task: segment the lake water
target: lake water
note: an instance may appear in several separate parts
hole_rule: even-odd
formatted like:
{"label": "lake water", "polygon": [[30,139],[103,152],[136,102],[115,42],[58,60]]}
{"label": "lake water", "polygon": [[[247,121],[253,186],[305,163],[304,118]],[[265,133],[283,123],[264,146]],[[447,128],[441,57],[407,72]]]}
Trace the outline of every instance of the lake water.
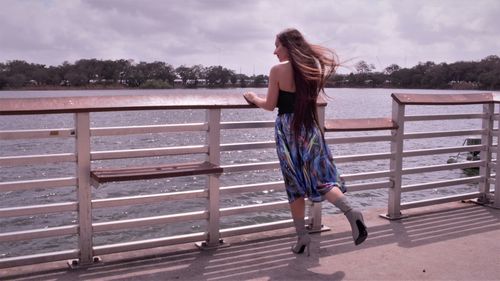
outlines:
{"label": "lake water", "polygon": [[[455,91],[375,89],[326,89],[330,98],[326,111],[326,118],[347,118],[390,117],[392,108],[391,93],[459,93]],[[203,110],[178,110],[174,111],[138,111],[91,113],[91,126],[96,127],[203,122],[206,115]],[[199,189],[205,186],[205,177],[186,177],[180,178],[105,184],[92,191],[92,198],[107,198]],[[205,135],[201,133],[179,133],[100,137],[92,137],[91,146],[94,151],[203,144]],[[96,209],[93,213],[94,222],[100,222],[170,214],[181,212],[203,210],[206,205],[205,199],[190,200],[119,208]],[[227,95],[240,94],[248,90],[264,94],[266,89],[198,89],[194,90],[144,90],[74,91],[0,91],[0,98],[17,97],[29,97],[154,94],[214,92]],[[202,231],[205,227],[205,220],[154,227],[146,227],[114,232],[98,233],[94,238],[94,244],[99,245],[152,238],[168,235]],[[0,193],[0,208],[76,201],[75,187],[65,187]],[[7,156],[74,152],[74,139],[41,139],[33,140],[0,141],[0,157]],[[0,182],[74,176],[76,167],[71,163],[15,167],[0,167]],[[0,116],[0,130],[15,130],[49,128],[69,128],[74,126],[72,115],[68,114],[29,116]],[[0,258],[10,256],[75,248],[77,243],[74,236],[7,243],[0,243]],[[7,232],[66,225],[76,223],[76,212],[14,218],[0,218],[0,232]],[[287,199],[284,190],[270,190],[262,192],[240,194],[221,197],[221,208],[268,202]],[[455,121],[415,122],[406,125],[406,132],[470,129],[479,129],[481,120],[459,120]],[[278,181],[282,178],[279,170],[224,174],[221,178],[221,186],[228,186],[259,182]],[[277,160],[274,148],[251,151],[234,151],[221,153],[221,161],[223,165]],[[289,211],[283,210],[222,218],[221,227],[225,228],[289,218]],[[267,129],[229,130],[223,131],[221,143],[248,142],[274,140],[273,128]],[[387,189],[348,193],[350,200],[359,208],[383,207],[387,205]],[[389,152],[389,142],[331,145],[334,156],[363,153]],[[204,159],[200,156],[176,156],[126,160],[96,161],[93,166],[139,165]],[[483,108],[479,105],[449,107],[443,106],[409,106],[406,114],[480,113]],[[470,184],[404,194],[403,201],[410,201],[478,190],[476,184]],[[274,120],[276,113],[255,109],[243,110],[222,110],[222,121],[265,120]],[[462,145],[465,137],[405,140],[405,150]],[[420,183],[468,176],[461,169],[405,176],[403,184]],[[389,169],[389,160],[339,163],[338,168],[346,174]],[[444,164],[451,155],[424,156],[405,159],[404,167]],[[328,133],[326,137],[339,137],[359,135],[388,135],[390,132],[362,132],[358,133]],[[338,211],[334,208],[324,203],[325,216]]]}

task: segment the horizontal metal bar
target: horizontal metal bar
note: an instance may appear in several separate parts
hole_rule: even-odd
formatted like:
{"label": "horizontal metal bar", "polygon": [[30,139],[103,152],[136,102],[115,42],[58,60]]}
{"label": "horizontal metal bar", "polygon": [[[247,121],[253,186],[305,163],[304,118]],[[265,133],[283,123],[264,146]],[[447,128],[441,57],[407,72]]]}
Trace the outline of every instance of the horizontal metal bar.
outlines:
{"label": "horizontal metal bar", "polygon": [[22,190],[26,190],[38,188],[56,188],[61,187],[76,186],[78,180],[74,177],[67,177],[63,178],[43,179],[23,181],[4,182],[0,182],[0,192],[15,191]]}
{"label": "horizontal metal bar", "polygon": [[440,204],[457,201],[470,199],[477,198],[479,197],[481,193],[479,192],[472,192],[474,193],[469,193],[463,194],[444,197],[433,199],[429,199],[425,200],[417,201],[402,203],[401,205],[401,209],[404,210],[406,209],[422,207],[431,205]]}
{"label": "horizontal metal bar", "polygon": [[200,232],[196,233],[193,233],[181,235],[144,240],[113,244],[97,246],[93,246],[93,251],[96,256],[109,254],[129,251],[133,251],[137,250],[154,248],[158,247],[188,243],[203,241],[207,240],[208,236],[206,232]]}
{"label": "horizontal metal bar", "polygon": [[0,140],[6,140],[27,139],[53,138],[58,138],[75,137],[75,130],[71,128],[61,128],[59,129],[49,129],[27,130],[20,130],[4,131],[0,131]]}
{"label": "horizontal metal bar", "polygon": [[194,190],[192,191],[174,192],[168,193],[156,194],[144,195],[125,197],[114,198],[98,199],[92,200],[92,208],[96,209],[99,208],[103,208],[125,206],[147,204],[162,202],[166,201],[181,200],[197,198],[204,198],[208,197],[208,191],[204,190]]}
{"label": "horizontal metal bar", "polygon": [[76,162],[76,155],[73,153],[62,153],[60,154],[34,155],[18,156],[12,156],[0,157],[0,166],[14,166],[29,165],[50,163],[67,162]]}
{"label": "horizontal metal bar", "polygon": [[385,171],[367,172],[363,173],[351,174],[346,174],[342,175],[342,178],[346,181],[352,181],[357,180],[370,179],[386,177],[390,177],[393,173],[392,171],[386,170]]}
{"label": "horizontal metal bar", "polygon": [[177,132],[200,131],[207,131],[209,125],[205,123],[189,123],[187,124],[179,124],[157,125],[132,126],[112,127],[99,127],[91,128],[91,136],[109,136],[122,135],[139,134],[160,133]]}
{"label": "horizontal metal bar", "polygon": [[278,161],[275,161],[271,162],[267,162],[249,163],[245,164],[225,165],[221,165],[224,171],[224,173],[237,172],[245,171],[258,170],[278,169],[280,166]]}
{"label": "horizontal metal bar", "polygon": [[282,181],[278,181],[276,182],[259,183],[255,184],[238,185],[234,186],[220,187],[220,195],[237,194],[247,192],[256,192],[270,190],[272,189],[277,190],[284,189],[284,182]]}
{"label": "horizontal metal bar", "polygon": [[70,250],[66,250],[62,251],[39,254],[29,255],[16,257],[4,258],[0,259],[0,268],[4,268],[35,264],[40,264],[55,261],[77,259],[79,254],[79,250],[75,249]]}
{"label": "horizontal metal bar", "polygon": [[275,141],[266,141],[264,142],[259,142],[241,143],[237,143],[221,144],[220,146],[220,150],[223,151],[228,151],[243,150],[260,149],[273,148],[277,147]]}
{"label": "horizontal metal bar", "polygon": [[411,157],[428,155],[441,154],[456,153],[460,152],[479,151],[484,151],[487,149],[486,145],[472,145],[468,146],[461,146],[453,147],[437,148],[427,149],[413,150],[409,150],[403,151],[403,157]]}
{"label": "horizontal metal bar", "polygon": [[275,125],[274,121],[242,121],[238,122],[221,122],[221,129],[238,129],[257,128],[273,128]]}
{"label": "horizontal metal bar", "polygon": [[376,182],[363,183],[353,184],[348,184],[346,189],[350,192],[362,191],[369,190],[385,188],[391,188],[393,184],[392,183],[391,181],[380,181]]}
{"label": "horizontal metal bar", "polygon": [[475,135],[481,135],[486,133],[486,130],[455,130],[453,131],[445,131],[427,132],[409,133],[405,133],[403,137],[405,139],[411,139],[430,138],[447,137],[454,136]]}
{"label": "horizontal metal bar", "polygon": [[238,215],[251,212],[264,211],[269,211],[273,210],[289,208],[289,202],[287,201],[277,201],[279,202],[274,202],[250,205],[234,207],[222,208],[220,210],[220,217],[225,216]]}
{"label": "horizontal metal bar", "polygon": [[329,144],[347,144],[354,143],[373,142],[378,142],[389,141],[393,140],[393,136],[389,135],[385,135],[379,136],[381,135],[377,136],[359,136],[353,137],[333,138],[325,138],[326,143]]}
{"label": "horizontal metal bar", "polygon": [[234,236],[247,234],[260,232],[278,229],[281,229],[293,226],[293,221],[290,219],[286,220],[283,220],[267,223],[258,224],[231,228],[221,229],[220,234],[222,238]]}
{"label": "horizontal metal bar", "polygon": [[125,220],[94,223],[92,224],[94,232],[99,232],[122,229],[133,228],[138,227],[156,225],[177,222],[193,220],[202,220],[208,218],[208,211],[196,211],[194,212],[180,213],[176,214],[160,216],[141,218]]}
{"label": "horizontal metal bar", "polygon": [[359,161],[378,160],[389,159],[394,155],[391,153],[375,153],[373,154],[352,155],[350,155],[334,156],[334,161],[337,163],[341,163]]}
{"label": "horizontal metal bar", "polygon": [[475,177],[471,177],[456,179],[437,181],[431,182],[418,184],[406,185],[402,186],[401,191],[402,192],[410,192],[436,188],[448,186],[451,186],[463,184],[475,183],[484,181],[484,178],[481,176],[473,176]]}
{"label": "horizontal metal bar", "polygon": [[488,116],[485,114],[480,113],[476,114],[460,114],[438,115],[408,115],[404,117],[405,121],[424,121],[443,120],[447,120],[468,119],[478,119],[485,118]]}
{"label": "horizontal metal bar", "polygon": [[66,212],[77,211],[78,202],[65,202],[63,203],[58,203],[39,205],[34,205],[17,207],[3,208],[0,209],[0,218],[10,217],[27,216],[34,215],[51,213]]}
{"label": "horizontal metal bar", "polygon": [[483,166],[485,165],[485,161],[467,161],[469,162],[461,163],[445,164],[439,165],[435,165],[419,167],[405,168],[401,171],[403,175],[409,174],[422,173],[440,171],[444,170],[461,169],[476,167]]}
{"label": "horizontal metal bar", "polygon": [[108,160],[112,159],[133,158],[148,157],[163,156],[174,155],[195,154],[208,153],[208,146],[204,145],[194,145],[192,146],[171,147],[159,148],[133,149],[124,150],[102,151],[95,151],[91,152],[91,160]]}
{"label": "horizontal metal bar", "polygon": [[53,227],[41,229],[28,230],[24,231],[9,232],[5,233],[0,233],[0,242],[20,241],[44,238],[78,234],[78,225],[67,225],[65,226]]}

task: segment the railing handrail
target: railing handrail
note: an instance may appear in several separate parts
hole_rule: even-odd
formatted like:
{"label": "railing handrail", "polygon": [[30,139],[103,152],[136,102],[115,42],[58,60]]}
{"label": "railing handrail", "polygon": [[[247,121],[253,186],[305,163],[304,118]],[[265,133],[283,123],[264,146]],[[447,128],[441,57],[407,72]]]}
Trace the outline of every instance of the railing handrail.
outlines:
{"label": "railing handrail", "polygon": [[153,95],[143,95],[93,96],[60,97],[26,98],[12,98],[0,99],[0,114],[4,115],[27,114],[66,113],[85,112],[114,111],[139,110],[170,109],[198,109],[221,108],[249,108],[253,106],[249,104],[240,96],[232,95],[209,94],[191,94],[175,93],[177,94]]}
{"label": "railing handrail", "polygon": [[[255,105],[250,104],[239,94],[201,93],[167,93],[163,95],[140,95],[92,96],[58,97],[16,98],[0,98],[0,115],[44,114],[87,112],[118,111],[138,110],[185,109],[210,109],[249,108],[255,107]],[[321,98],[318,101],[318,106],[326,106],[327,104],[325,100]]]}
{"label": "railing handrail", "polygon": [[[180,93],[170,93],[162,95],[144,95],[140,94],[134,95],[100,96],[54,97],[24,98],[4,98],[0,99],[0,115],[35,114],[64,113],[87,112],[114,111],[141,110],[168,109],[196,109],[225,108],[251,108],[256,106],[247,103],[239,94],[229,94],[207,93],[202,94],[192,93],[188,94]],[[470,104],[500,103],[500,95],[491,93],[447,94],[423,94],[401,93],[392,93],[392,98],[400,104],[413,105],[447,105]],[[318,101],[318,106],[327,106],[326,100],[320,98]]]}

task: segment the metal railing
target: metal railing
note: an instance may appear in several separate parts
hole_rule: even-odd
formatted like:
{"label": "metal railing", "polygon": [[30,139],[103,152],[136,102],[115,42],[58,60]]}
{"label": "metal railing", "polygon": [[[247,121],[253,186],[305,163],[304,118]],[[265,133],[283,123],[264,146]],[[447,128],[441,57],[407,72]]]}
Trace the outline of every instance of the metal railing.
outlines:
{"label": "metal railing", "polygon": [[[490,185],[495,181],[491,179],[497,176],[490,171],[500,169],[496,163],[496,159],[492,159],[492,154],[497,152],[498,146],[493,144],[493,137],[498,137],[499,130],[494,128],[494,120],[498,120],[498,114],[495,114],[494,105],[498,101],[494,95],[490,94],[423,95],[414,94],[393,94],[392,119],[399,127],[393,131],[393,139],[391,143],[391,152],[397,157],[391,158],[390,166],[392,186],[389,191],[387,219],[397,219],[403,217],[401,210],[455,201],[477,198],[481,204],[493,204],[496,208],[500,207],[499,192],[495,192],[494,202]],[[418,122],[454,120],[463,119],[481,119],[481,127],[474,130],[449,130],[426,132],[406,132],[405,128],[408,122]],[[459,163],[423,166],[407,168],[403,167],[404,160],[412,157],[465,152],[473,152],[480,151],[480,160],[476,160]],[[446,147],[441,147],[412,150],[405,149],[405,141],[425,138],[427,139],[462,136],[469,136],[472,135],[481,135],[481,145]],[[402,193],[432,189],[471,183],[478,183],[479,187],[478,191],[448,196],[401,203]],[[403,175],[424,173],[456,169],[469,169],[472,168],[479,168],[479,175],[462,178],[403,185]],[[479,104],[483,106],[483,113],[463,114],[411,115],[405,115],[405,109],[410,106],[447,106],[468,105]]]}
{"label": "metal railing", "polygon": [[[48,163],[74,162],[76,167],[75,175],[68,177],[0,182],[0,192],[6,192],[44,188],[75,187],[76,201],[27,206],[0,207],[0,218],[7,218],[54,213],[77,212],[76,224],[36,229],[0,233],[0,243],[61,236],[77,236],[78,248],[47,253],[1,258],[0,267],[7,267],[61,260],[75,260],[79,264],[91,264],[96,256],[114,253],[184,243],[199,242],[202,247],[216,247],[221,245],[221,238],[293,226],[291,219],[227,228],[220,228],[220,218],[254,212],[282,210],[288,208],[288,201],[277,201],[241,206],[220,208],[220,198],[246,192],[254,192],[284,188],[281,181],[221,186],[218,175],[207,175],[206,187],[192,190],[120,197],[92,199],[90,172],[96,161],[108,160],[202,154],[213,164],[220,165],[225,173],[246,172],[254,170],[280,169],[278,161],[235,164],[221,164],[221,152],[275,148],[274,141],[230,143],[221,143],[221,132],[226,130],[274,127],[273,121],[251,121],[221,122],[221,110],[236,108],[244,110],[252,108],[240,96],[223,95],[184,96],[137,96],[24,99],[0,99],[1,115],[72,113],[75,121],[73,128],[0,131],[0,140],[59,138],[72,138],[75,143],[75,153],[61,153],[0,157],[0,166],[38,165]],[[393,119],[324,120],[326,104],[321,102],[318,110],[321,123],[325,124],[327,144],[343,144],[386,142],[391,148],[385,152],[336,156],[335,161],[340,165],[351,162],[380,160],[389,161],[389,168],[342,175],[352,192],[376,189],[387,189],[389,193],[387,217],[393,219],[402,217],[401,210],[433,204],[464,199],[477,198],[484,203],[494,202],[494,207],[499,207],[499,193],[495,191],[495,198],[492,202],[490,185],[499,173],[491,176],[489,171],[498,169],[490,156],[500,148],[493,145],[492,138],[499,131],[493,129],[493,121],[499,118],[494,113],[493,101],[488,95],[473,101],[450,102],[456,95],[447,95],[431,103],[426,100],[424,104],[484,104],[484,113],[473,114],[405,116],[405,106],[420,103],[407,100],[421,98],[427,95],[393,95]],[[109,127],[91,127],[90,116],[91,112],[138,110],[159,110],[183,109],[206,110],[206,121],[196,123]],[[92,150],[91,138],[107,136],[123,136],[148,133],[175,133],[179,132],[201,132],[206,135],[204,143],[186,146],[148,148],[102,151]],[[206,199],[206,208],[202,210],[187,210],[181,213],[101,222],[96,222],[92,215],[95,210],[109,208],[188,200],[197,198]],[[122,231],[131,228],[162,225],[193,220],[207,220],[207,229],[196,232],[137,241],[122,241],[112,244],[94,245],[93,238],[97,232]],[[478,118],[482,120],[482,127],[475,130],[405,133],[405,123],[410,122],[423,122],[431,120],[465,119]],[[478,192],[422,201],[401,203],[401,193],[466,183],[480,183]],[[412,139],[460,136],[482,134],[482,145],[412,150],[404,150],[404,141]],[[405,158],[419,156],[461,152],[466,151],[481,151],[480,160],[461,163],[405,168],[403,162]],[[480,175],[467,178],[407,185],[403,185],[403,175],[480,166]],[[321,203],[310,204],[308,218],[312,231],[320,231],[322,210]],[[391,135],[372,135],[331,137],[332,133],[367,130],[390,131]]]}

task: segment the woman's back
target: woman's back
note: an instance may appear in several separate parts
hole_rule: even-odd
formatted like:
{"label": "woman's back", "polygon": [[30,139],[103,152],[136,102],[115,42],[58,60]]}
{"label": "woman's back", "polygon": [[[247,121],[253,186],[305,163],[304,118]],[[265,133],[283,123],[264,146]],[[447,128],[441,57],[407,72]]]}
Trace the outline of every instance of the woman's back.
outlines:
{"label": "woman's back", "polygon": [[291,63],[287,61],[287,62],[276,65],[277,71],[279,89],[290,93],[295,93],[296,89],[295,85],[293,69]]}

